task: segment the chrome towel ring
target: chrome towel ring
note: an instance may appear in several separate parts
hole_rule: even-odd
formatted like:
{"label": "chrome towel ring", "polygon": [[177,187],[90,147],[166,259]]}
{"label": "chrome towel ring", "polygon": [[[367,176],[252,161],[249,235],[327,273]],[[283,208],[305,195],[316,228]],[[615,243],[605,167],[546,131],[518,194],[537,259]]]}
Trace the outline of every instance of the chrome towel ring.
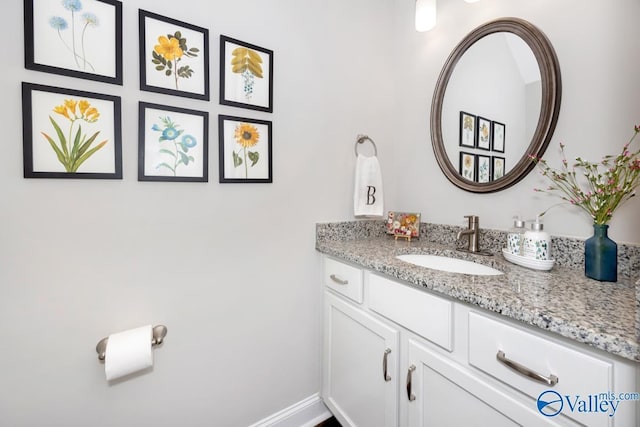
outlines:
{"label": "chrome towel ring", "polygon": [[365,135],[358,135],[357,138],[355,146],[355,154],[357,158],[358,152],[358,144],[362,144],[366,141],[368,140],[373,146],[374,150],[374,155],[377,156],[377,148],[374,142],[369,136]]}

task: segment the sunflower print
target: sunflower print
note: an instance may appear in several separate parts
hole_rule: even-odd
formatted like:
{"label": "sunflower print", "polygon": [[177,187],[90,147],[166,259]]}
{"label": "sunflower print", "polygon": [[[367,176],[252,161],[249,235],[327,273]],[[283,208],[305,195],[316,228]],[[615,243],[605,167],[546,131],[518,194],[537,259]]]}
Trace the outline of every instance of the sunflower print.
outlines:
{"label": "sunflower print", "polygon": [[232,151],[234,167],[237,168],[244,164],[245,179],[249,177],[249,167],[255,166],[258,162],[260,157],[258,151],[249,151],[248,149],[256,146],[259,142],[260,138],[260,134],[256,126],[249,123],[242,122],[235,126],[234,134],[234,138],[241,147],[236,154],[235,150]]}

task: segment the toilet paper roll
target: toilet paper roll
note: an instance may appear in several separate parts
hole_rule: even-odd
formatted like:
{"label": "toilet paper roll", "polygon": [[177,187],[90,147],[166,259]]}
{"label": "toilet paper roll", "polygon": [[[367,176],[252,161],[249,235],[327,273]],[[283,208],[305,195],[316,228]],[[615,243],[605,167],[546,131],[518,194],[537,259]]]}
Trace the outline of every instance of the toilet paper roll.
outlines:
{"label": "toilet paper roll", "polygon": [[152,326],[148,325],[141,327],[109,335],[105,355],[105,373],[107,381],[113,380],[147,368],[153,365],[152,347],[151,343],[152,337]]}

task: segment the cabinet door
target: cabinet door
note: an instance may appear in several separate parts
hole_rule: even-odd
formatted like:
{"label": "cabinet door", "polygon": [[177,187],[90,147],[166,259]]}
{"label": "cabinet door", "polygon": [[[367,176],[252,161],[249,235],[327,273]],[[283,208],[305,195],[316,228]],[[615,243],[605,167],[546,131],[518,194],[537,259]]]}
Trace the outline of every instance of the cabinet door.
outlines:
{"label": "cabinet door", "polygon": [[398,330],[381,321],[326,291],[325,298],[324,359],[323,397],[326,404],[343,426],[375,427],[380,426],[392,427],[397,426],[398,343],[399,335]]}
{"label": "cabinet door", "polygon": [[527,426],[557,426],[578,425],[565,419],[550,419],[537,412],[535,401],[517,397],[512,393],[508,393],[477,376],[470,370],[426,347],[417,341],[409,338],[408,347],[408,363],[406,372],[406,384],[403,380],[402,398],[406,401],[408,425],[412,427],[443,426],[476,426],[480,427]]}

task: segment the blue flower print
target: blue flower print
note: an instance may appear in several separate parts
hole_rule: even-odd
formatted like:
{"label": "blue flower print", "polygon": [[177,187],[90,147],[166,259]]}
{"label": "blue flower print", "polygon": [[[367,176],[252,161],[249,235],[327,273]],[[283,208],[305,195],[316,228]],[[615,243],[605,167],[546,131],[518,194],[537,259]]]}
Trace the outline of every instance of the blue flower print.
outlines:
{"label": "blue flower print", "polygon": [[79,11],[82,9],[82,5],[80,1],[78,0],[63,0],[62,3],[65,9],[66,9],[73,12]]}
{"label": "blue flower print", "polygon": [[84,12],[81,17],[87,26],[89,26],[89,25],[94,27],[98,26],[99,22],[99,21],[98,17],[94,14],[89,12]]}
{"label": "blue flower print", "polygon": [[176,139],[183,131],[179,131],[174,127],[167,127],[162,133],[162,135],[160,139],[161,141],[166,140],[167,140],[171,141]]}
{"label": "blue flower print", "polygon": [[197,142],[196,138],[191,135],[184,135],[181,141],[181,145],[186,148],[192,148],[196,146]]}
{"label": "blue flower print", "polygon": [[68,25],[67,21],[63,18],[58,16],[54,16],[50,18],[49,22],[50,26],[58,31],[62,31],[67,29]]}
{"label": "blue flower print", "polygon": [[162,133],[158,139],[160,146],[158,152],[163,155],[166,160],[156,165],[156,169],[166,169],[170,171],[173,176],[177,176],[177,168],[182,165],[186,166],[195,162],[195,158],[188,154],[189,150],[197,145],[197,141],[195,137],[191,135],[184,135],[179,141],[178,139],[184,132],[184,130],[179,130],[180,125],[176,123],[169,116],[159,117],[159,119],[163,125],[153,124],[151,130]]}

